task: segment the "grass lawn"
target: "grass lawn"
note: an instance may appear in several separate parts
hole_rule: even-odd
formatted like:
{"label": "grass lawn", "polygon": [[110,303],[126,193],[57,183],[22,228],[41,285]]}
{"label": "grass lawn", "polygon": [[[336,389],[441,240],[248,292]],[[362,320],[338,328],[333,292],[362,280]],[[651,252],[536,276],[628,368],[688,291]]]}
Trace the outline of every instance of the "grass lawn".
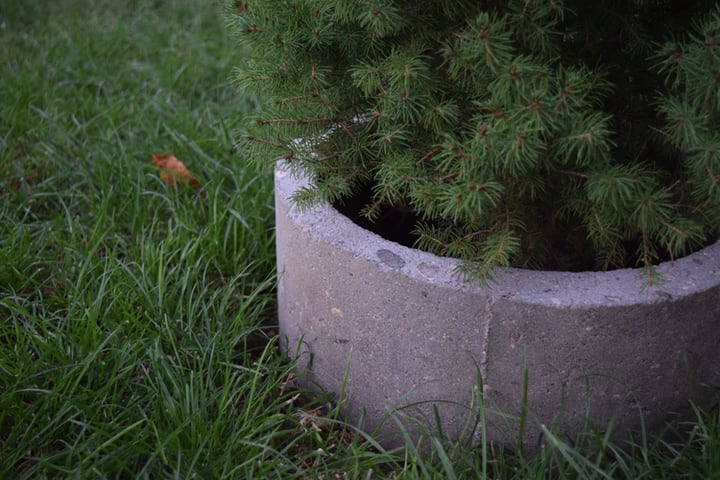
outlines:
{"label": "grass lawn", "polygon": [[[233,136],[254,104],[231,86],[232,70],[243,52],[236,50],[219,0],[0,0],[0,478],[431,478],[555,479],[560,478],[720,479],[720,424],[717,411],[698,411],[696,421],[661,441],[639,437],[632,443],[612,443],[593,433],[575,443],[552,442],[539,454],[527,460],[501,450],[442,442],[421,456],[412,444],[390,452],[343,424],[323,399],[310,400],[292,385],[291,364],[278,353],[274,333],[274,265],[272,182],[269,173],[252,170],[233,147]],[[169,152],[185,163],[200,183],[199,188],[169,186],[161,180],[150,156]]]}

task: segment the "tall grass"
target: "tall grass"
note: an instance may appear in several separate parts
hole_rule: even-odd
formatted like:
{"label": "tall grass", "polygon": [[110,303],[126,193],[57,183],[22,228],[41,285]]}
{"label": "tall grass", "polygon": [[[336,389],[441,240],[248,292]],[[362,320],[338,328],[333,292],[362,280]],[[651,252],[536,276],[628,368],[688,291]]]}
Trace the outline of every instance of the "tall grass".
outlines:
{"label": "tall grass", "polygon": [[[608,442],[599,434],[569,445],[548,433],[549,446],[531,459],[489,445],[471,446],[437,437],[392,451],[384,450],[372,437],[344,424],[323,397],[313,400],[293,385],[292,364],[276,350],[271,178],[249,168],[233,147],[233,134],[254,102],[235,91],[229,81],[240,54],[226,28],[221,4],[199,0],[58,0],[53,2],[0,0],[0,478],[720,478],[720,434],[717,413],[702,411],[684,433],[660,440],[644,439],[626,444]],[[150,161],[151,153],[172,153],[185,163],[202,184],[199,189],[163,184]]]}

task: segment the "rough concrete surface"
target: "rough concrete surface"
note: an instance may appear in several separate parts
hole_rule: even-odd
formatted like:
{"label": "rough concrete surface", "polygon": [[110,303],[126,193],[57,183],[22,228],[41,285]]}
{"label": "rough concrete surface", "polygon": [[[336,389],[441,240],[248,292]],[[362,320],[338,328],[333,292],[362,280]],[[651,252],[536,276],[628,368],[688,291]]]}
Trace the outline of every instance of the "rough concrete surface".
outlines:
{"label": "rough concrete surface", "polygon": [[[540,424],[571,438],[589,422],[603,427],[612,422],[616,431],[639,428],[641,415],[649,428],[688,408],[688,398],[703,404],[717,401],[717,391],[708,386],[720,384],[720,242],[687,257],[657,267],[664,283],[650,287],[641,271],[632,269],[579,273],[499,269],[489,287],[464,283],[455,273],[457,261],[401,246],[360,228],[328,205],[301,211],[294,208],[288,197],[305,182],[278,168],[275,178],[280,332],[289,355],[299,354],[299,368],[306,383],[337,394],[346,417],[369,431],[378,430],[391,441],[398,427],[389,415],[402,419],[410,432],[418,431],[411,418],[419,418],[437,431],[432,405],[437,406],[444,433],[453,437],[472,435],[479,441],[478,419],[484,418],[489,440],[516,444],[525,380],[527,375],[527,424],[523,443],[530,448],[541,440]],[[482,390],[483,410],[477,405]]]}

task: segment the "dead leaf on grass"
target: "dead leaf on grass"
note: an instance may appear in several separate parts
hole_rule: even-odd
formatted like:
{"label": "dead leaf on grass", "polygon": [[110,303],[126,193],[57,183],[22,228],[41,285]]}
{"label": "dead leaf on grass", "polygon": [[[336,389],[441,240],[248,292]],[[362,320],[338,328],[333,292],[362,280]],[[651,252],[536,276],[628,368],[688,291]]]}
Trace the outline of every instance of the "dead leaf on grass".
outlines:
{"label": "dead leaf on grass", "polygon": [[200,187],[200,184],[183,163],[174,156],[170,154],[152,154],[152,163],[160,169],[160,178],[163,182],[172,187],[182,184],[186,184],[194,188]]}

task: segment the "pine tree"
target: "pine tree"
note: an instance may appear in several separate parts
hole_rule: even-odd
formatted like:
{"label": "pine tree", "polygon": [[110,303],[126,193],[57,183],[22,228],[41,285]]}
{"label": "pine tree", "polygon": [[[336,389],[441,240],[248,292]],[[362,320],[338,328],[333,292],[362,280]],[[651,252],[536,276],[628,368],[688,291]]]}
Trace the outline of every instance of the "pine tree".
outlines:
{"label": "pine tree", "polygon": [[649,269],[658,261],[684,255],[719,237],[720,224],[720,7],[712,0],[623,0],[485,0],[235,0],[233,17],[240,42],[251,51],[236,75],[241,90],[256,93],[262,104],[242,143],[250,158],[270,165],[281,158],[292,168],[312,175],[316,185],[295,193],[294,200],[300,207],[321,200],[339,203],[365,189],[373,191],[361,214],[373,221],[389,209],[406,209],[417,215],[416,246],[427,250],[464,259],[467,273],[484,278],[498,265],[570,270],[643,265]]}

